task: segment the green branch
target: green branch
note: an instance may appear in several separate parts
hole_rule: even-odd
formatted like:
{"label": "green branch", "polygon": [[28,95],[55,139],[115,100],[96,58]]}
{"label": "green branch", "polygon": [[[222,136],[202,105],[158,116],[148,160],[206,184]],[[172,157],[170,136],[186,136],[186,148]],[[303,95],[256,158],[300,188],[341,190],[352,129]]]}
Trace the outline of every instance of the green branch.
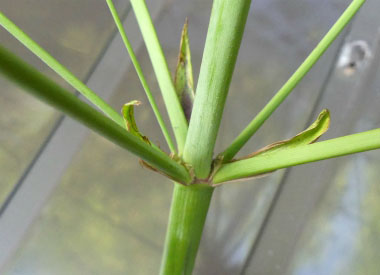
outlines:
{"label": "green branch", "polygon": [[209,176],[215,143],[221,120],[225,102],[244,30],[245,25],[251,2],[250,0],[214,0],[203,57],[200,72],[190,124],[184,152],[184,160],[192,165],[198,178],[205,178]]}
{"label": "green branch", "polygon": [[112,0],[106,0],[113,18],[121,36],[127,50],[131,59],[141,83],[145,91],[147,97],[150,103],[157,120],[160,126],[162,132],[166,140],[170,150],[173,153],[175,153],[175,147],[173,142],[168,131],[164,121],[158,108],[142,70],[130,42],[127,36]]}
{"label": "green branch", "polygon": [[354,0],[324,37],[301,65],[281,88],[277,93],[238,136],[232,143],[219,157],[224,159],[223,161],[227,162],[233,158],[236,154],[256,132],[261,126],[287,97],[304,77],[327,49],[353,17],[366,0]]}
{"label": "green branch", "polygon": [[165,104],[177,143],[179,154],[182,153],[186,138],[188,126],[186,118],[177,95],[175,89],[167,63],[159,41],[151,18],[148,9],[144,0],[130,0],[135,14],[147,48],[153,67]]}
{"label": "green branch", "polygon": [[0,11],[0,23],[6,30],[23,44],[27,48],[45,63],[65,80],[73,87],[77,90],[96,106],[106,114],[119,125],[123,126],[124,123],[122,118],[118,112],[117,112],[101,98],[97,95],[88,87],[80,80],[54,58],[34,41],[10,20]]}
{"label": "green branch", "polygon": [[160,275],[172,275],[176,274],[191,275],[193,269],[201,237],[210,202],[214,188],[203,184],[195,184],[190,186],[186,186],[175,184],[169,219],[169,224],[166,237],[164,253],[163,252]]}
{"label": "green branch", "polygon": [[216,173],[213,180],[214,185],[227,181],[235,180],[262,174],[279,169],[317,161],[346,155],[380,148],[380,128],[377,129],[355,134],[319,142],[313,144],[279,150],[255,156],[251,158],[224,164]]}
{"label": "green branch", "polygon": [[186,169],[168,156],[163,152],[153,148],[138,137],[130,133],[107,117],[76,97],[76,96],[61,87],[27,64],[4,48],[0,46],[0,72],[24,88],[28,92],[43,101],[69,115],[112,142],[140,157],[154,167],[175,180],[184,183],[189,183],[191,179]]}

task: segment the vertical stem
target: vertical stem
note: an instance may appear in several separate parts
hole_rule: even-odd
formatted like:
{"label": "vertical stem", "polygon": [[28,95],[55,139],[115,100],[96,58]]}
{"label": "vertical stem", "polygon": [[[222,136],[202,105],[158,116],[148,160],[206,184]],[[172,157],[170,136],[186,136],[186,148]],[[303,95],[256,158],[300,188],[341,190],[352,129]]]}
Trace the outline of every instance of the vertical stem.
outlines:
{"label": "vertical stem", "polygon": [[[251,0],[214,0],[198,84],[192,115],[183,155],[184,160],[193,167],[197,178],[207,178],[210,171],[214,147],[226,98],[240,45],[250,5]],[[203,184],[193,184],[188,186],[175,185],[164,252],[160,275],[185,274],[191,274],[193,269],[198,248],[213,191],[211,186]]]}
{"label": "vertical stem", "polygon": [[179,274],[184,275],[191,274],[193,269],[201,237],[210,202],[214,188],[203,184],[196,184],[189,186],[184,186],[179,184],[175,184],[172,202],[168,228],[162,261],[160,275],[169,275]]}
{"label": "vertical stem", "polygon": [[184,160],[193,166],[195,173],[198,178],[207,178],[210,171],[214,147],[222,115],[227,94],[238,54],[251,1],[249,0],[214,0],[203,57],[200,72],[193,110],[184,151]]}

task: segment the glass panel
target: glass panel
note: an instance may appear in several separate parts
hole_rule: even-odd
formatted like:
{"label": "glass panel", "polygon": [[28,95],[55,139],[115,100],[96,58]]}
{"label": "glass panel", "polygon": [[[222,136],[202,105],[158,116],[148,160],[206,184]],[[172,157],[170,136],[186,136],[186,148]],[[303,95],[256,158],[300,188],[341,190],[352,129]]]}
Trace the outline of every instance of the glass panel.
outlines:
{"label": "glass panel", "polygon": [[[67,171],[55,193],[30,232],[29,236],[9,266],[8,274],[32,271],[39,274],[71,274],[154,274],[158,272],[169,208],[172,185],[163,178],[141,168],[134,157],[99,137],[91,134]],[[280,0],[258,0],[253,2],[253,8],[247,24],[247,30],[231,87],[231,95],[228,100],[216,152],[224,148],[268,100],[298,66],[341,12],[341,6],[311,1],[293,1],[290,8]],[[216,191],[208,218],[195,274],[239,274],[250,252],[284,172],[278,172],[269,177],[245,184],[225,186]],[[336,43],[291,97],[255,137],[255,141],[246,146],[243,153],[249,153],[269,143],[289,137],[304,129],[309,118],[311,106],[315,103],[336,51]],[[193,1],[177,0],[163,12],[157,25],[159,36],[163,44],[171,69],[175,67],[181,30],[185,17],[189,17],[189,32],[193,58],[193,66],[198,74],[212,1],[197,0]],[[133,99],[140,99],[144,104],[136,109],[137,122],[143,133],[166,149],[164,141],[135,74],[132,69],[122,81],[112,101],[118,110],[122,104]],[[146,52],[141,51],[139,58],[161,108],[162,104]]]}
{"label": "glass panel", "polygon": [[[380,225],[379,221],[380,205],[379,196],[380,196],[379,177],[380,155],[378,151],[362,153],[354,156],[338,160],[324,169],[320,181],[329,184],[326,193],[318,203],[300,238],[290,270],[290,274],[345,274],[350,275],[359,274],[374,275],[379,273],[380,265],[378,260],[380,253]],[[377,14],[373,11],[379,8],[379,2],[374,2],[364,8],[366,17],[362,16],[353,30],[352,37],[356,36],[368,42],[372,58],[361,70],[357,70],[351,78],[333,82],[329,86],[335,91],[324,99],[322,103],[335,105],[339,104],[344,106],[336,115],[340,122],[338,132],[353,133],[380,127],[379,112],[380,99],[379,94],[380,81],[379,77],[380,51],[380,34],[373,35],[378,29]],[[351,85],[351,89],[349,95],[344,87]],[[355,102],[352,108],[349,102]],[[355,86],[352,85],[355,80]]]}
{"label": "glass panel", "polygon": [[[50,1],[2,0],[0,4],[0,10],[74,73],[81,79],[85,79],[107,42],[114,29],[113,22],[106,5],[103,1],[95,1],[90,0],[80,1],[71,0],[67,1],[54,0]],[[0,173],[0,206],[33,159],[51,131],[59,116],[57,112],[24,93],[17,87],[5,79],[0,75]],[[0,43],[23,57],[30,63],[62,84],[65,84],[58,76],[43,64],[4,30],[0,27]],[[127,4],[123,1],[117,1],[119,8],[125,13]]]}
{"label": "glass panel", "polygon": [[352,275],[357,274],[375,275],[379,273],[380,265],[378,258],[380,254],[380,224],[379,220],[380,206],[379,198],[380,194],[378,168],[380,164],[380,158],[378,152],[364,154],[360,157],[354,158],[340,165],[326,195],[320,203],[301,239],[290,274],[300,275],[313,274],[317,275],[338,274]]}
{"label": "glass panel", "polygon": [[[356,274],[378,274],[380,269],[378,258],[379,253],[378,220],[379,203],[376,199],[379,195],[378,185],[380,176],[379,165],[380,155],[378,150],[345,157],[318,162],[289,169],[279,195],[267,220],[265,227],[255,248],[245,274],[311,274],[315,275]],[[346,51],[341,52],[325,86],[323,93],[315,108],[315,112],[324,108],[330,109],[332,126],[322,139],[328,139],[378,128],[380,127],[379,112],[380,99],[379,94],[380,80],[379,76],[380,56],[380,41],[378,13],[380,2],[366,2],[350,28],[345,40],[344,48],[353,50],[351,54]],[[347,73],[347,68],[341,65],[344,59],[355,65],[353,70]],[[355,53],[361,51],[368,58],[357,58]]]}

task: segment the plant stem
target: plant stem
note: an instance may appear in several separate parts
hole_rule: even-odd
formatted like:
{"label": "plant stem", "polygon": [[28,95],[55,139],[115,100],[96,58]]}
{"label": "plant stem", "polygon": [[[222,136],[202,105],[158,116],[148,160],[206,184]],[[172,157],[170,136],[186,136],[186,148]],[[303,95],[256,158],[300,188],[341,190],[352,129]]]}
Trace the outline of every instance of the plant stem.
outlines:
{"label": "plant stem", "polygon": [[112,0],[106,0],[117,27],[127,50],[134,66],[141,83],[145,91],[147,97],[150,103],[157,120],[171,152],[175,154],[175,147],[173,142],[168,131],[164,121],[158,108],[154,98],[151,92],[148,84],[136,56],[129,40],[124,29],[121,21]]}
{"label": "plant stem", "polygon": [[276,94],[239,135],[232,143],[219,157],[222,157],[224,162],[230,161],[236,154],[256,132],[261,126],[294,89],[297,85],[304,77],[327,49],[353,17],[366,0],[354,0],[324,37],[310,54],[284,85],[281,88]]}
{"label": "plant stem", "polygon": [[130,0],[131,4],[135,14],[149,54],[153,67],[165,104],[174,133],[177,142],[178,152],[181,155],[186,139],[188,124],[186,118],[175,89],[167,63],[159,41],[151,18],[148,9],[144,0]]}
{"label": "plant stem", "polygon": [[184,160],[193,166],[195,173],[198,178],[207,178],[210,172],[215,143],[231,79],[234,69],[243,34],[245,25],[251,2],[250,0],[214,0],[203,57],[200,72],[190,124],[184,152]]}
{"label": "plant stem", "polygon": [[76,96],[59,86],[55,83],[11,53],[4,48],[0,46],[0,72],[24,88],[26,91],[52,106],[64,112],[117,145],[140,157],[147,162],[172,178],[183,183],[188,183],[192,180],[186,169],[163,152],[154,148],[126,130],[107,117],[76,97]]}
{"label": "plant stem", "polygon": [[186,186],[175,184],[167,233],[160,274],[165,275],[181,274],[182,275],[190,275],[193,269],[201,237],[210,202],[214,188],[203,184],[197,184]]}
{"label": "plant stem", "polygon": [[225,164],[217,171],[212,182],[216,184],[228,181],[253,176],[269,172],[279,169],[317,161],[346,155],[380,148],[380,128],[364,132],[319,142],[312,144],[280,150],[246,159]]}
{"label": "plant stem", "polygon": [[23,44],[27,48],[45,63],[66,81],[74,88],[77,90],[96,106],[112,119],[114,121],[121,126],[125,125],[124,124],[123,120],[119,113],[117,112],[108,104],[73,74],[46,51],[34,41],[1,12],[0,13],[0,23],[6,30]]}

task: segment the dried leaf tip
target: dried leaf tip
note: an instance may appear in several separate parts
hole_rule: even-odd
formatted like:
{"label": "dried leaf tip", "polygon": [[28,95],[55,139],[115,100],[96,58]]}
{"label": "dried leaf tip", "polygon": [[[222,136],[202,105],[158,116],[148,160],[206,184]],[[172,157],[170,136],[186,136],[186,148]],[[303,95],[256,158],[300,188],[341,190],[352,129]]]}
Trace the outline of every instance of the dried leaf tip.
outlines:
{"label": "dried leaf tip", "polygon": [[320,113],[317,119],[305,130],[301,132],[295,136],[289,139],[281,141],[276,142],[266,146],[259,150],[247,156],[238,160],[250,158],[259,155],[269,153],[274,151],[281,150],[293,147],[310,144],[314,142],[320,138],[328,129],[330,124],[330,114],[328,110],[324,108]]}
{"label": "dried leaf tip", "polygon": [[192,71],[191,54],[189,41],[188,34],[188,19],[186,18],[184,26],[182,32],[179,51],[178,61],[174,79],[175,88],[182,107],[184,111],[187,121],[190,121],[191,114],[194,98],[193,70]]}
{"label": "dried leaf tip", "polygon": [[134,116],[134,106],[138,106],[142,103],[136,99],[125,104],[124,105],[122,109],[122,113],[125,124],[127,131],[128,131],[141,139],[148,144],[151,145],[150,141],[149,140],[146,136],[142,135],[138,129]]}

